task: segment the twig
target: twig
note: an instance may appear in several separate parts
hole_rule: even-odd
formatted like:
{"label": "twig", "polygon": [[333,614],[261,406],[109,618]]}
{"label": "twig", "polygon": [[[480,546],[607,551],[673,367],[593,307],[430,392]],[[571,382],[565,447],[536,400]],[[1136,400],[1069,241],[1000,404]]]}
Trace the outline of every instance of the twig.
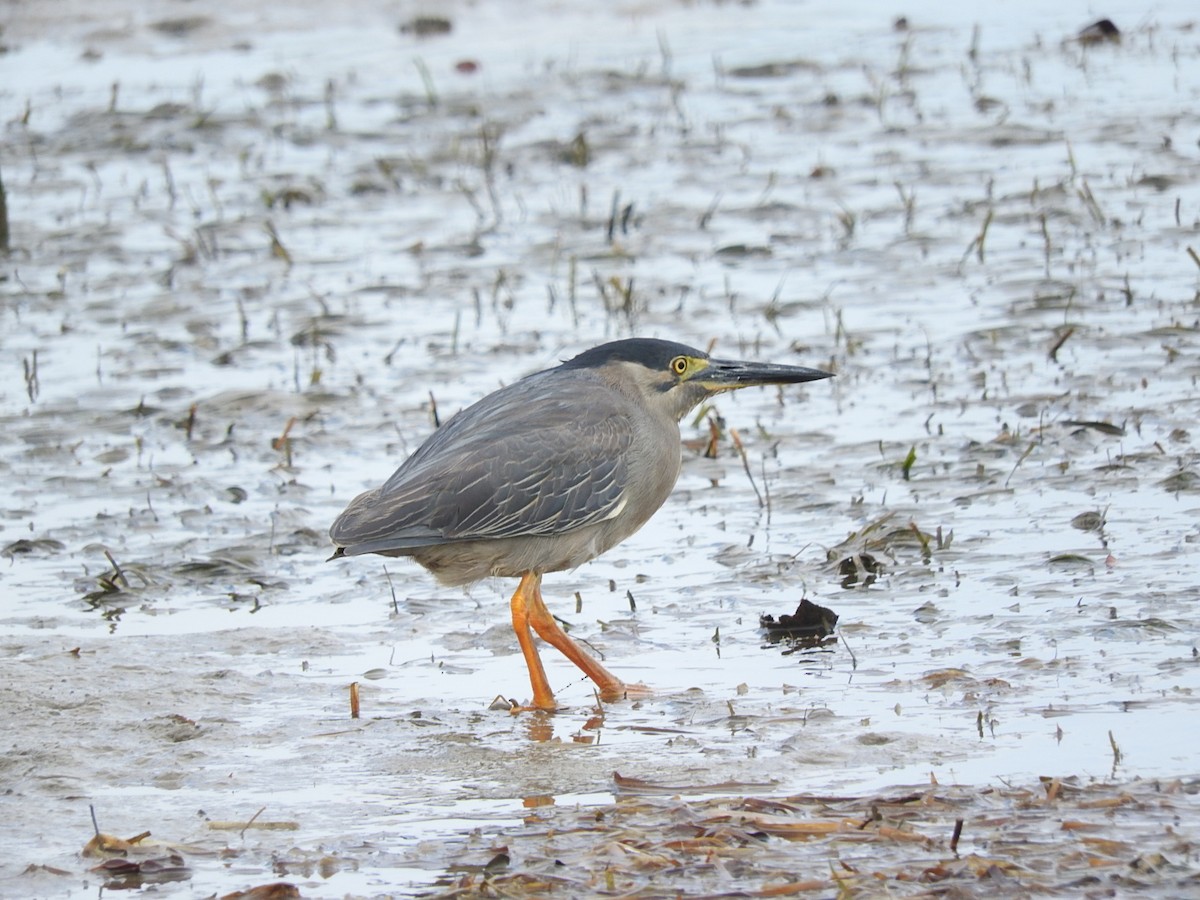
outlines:
{"label": "twig", "polygon": [[1053,248],[1045,213],[1040,213],[1040,225],[1043,241],[1045,276],[1049,280],[1051,269],[1051,260]]}
{"label": "twig", "polygon": [[383,570],[391,593],[394,613],[398,614],[398,602],[396,592],[386,565],[384,565]]}
{"label": "twig", "polygon": [[769,487],[769,481],[766,470],[766,462],[765,455],[761,461],[761,473],[764,480],[764,488],[766,511],[766,520],[768,527],[771,523],[771,516],[772,508],[771,497]]}
{"label": "twig", "polygon": [[36,401],[40,388],[40,384],[38,374],[38,352],[35,348],[29,358],[23,358],[24,378],[26,386],[27,394],[31,403]]}
{"label": "twig", "polygon": [[734,445],[742,460],[744,469],[755,493],[760,508],[765,505],[763,498],[754,480],[748,461],[747,455],[736,429],[730,427],[730,434],[733,441]]}
{"label": "twig", "polygon": [[437,408],[437,402],[432,391],[429,392],[430,402],[430,412],[433,425],[435,429],[440,427],[441,424]]}
{"label": "twig", "polygon": [[1057,362],[1056,354],[1066,341],[1074,334],[1075,326],[1068,326],[1061,334],[1053,344],[1049,351],[1049,357],[1051,361]]}
{"label": "twig", "polygon": [[607,224],[606,231],[606,241],[610,246],[614,241],[618,218],[618,214],[620,207],[620,190],[614,190],[611,203],[610,214]]}
{"label": "twig", "polygon": [[857,667],[857,658],[855,653],[846,640],[844,635],[845,634],[839,631],[838,637],[842,644],[845,648],[851,659],[852,665],[852,671],[856,671]]}
{"label": "twig", "polygon": [[1116,742],[1111,729],[1108,733],[1109,742],[1112,749],[1114,766],[1120,763],[1123,755]]}
{"label": "twig", "polygon": [[296,417],[292,415],[287,422],[280,436],[272,440],[272,449],[276,451],[281,451],[284,453],[286,466],[291,469],[293,463],[292,454],[292,442],[289,436],[290,432],[296,421]]}
{"label": "twig", "polygon": [[438,104],[438,94],[432,76],[428,67],[421,57],[419,57],[414,60],[414,65],[417,69],[421,78],[426,94],[426,100],[430,108],[437,108]]}
{"label": "twig", "polygon": [[718,455],[718,446],[720,434],[720,428],[716,419],[710,414],[708,418],[709,432],[709,437],[703,455],[705,459],[715,459]]}
{"label": "twig", "polygon": [[994,210],[989,207],[980,229],[980,230],[970,243],[963,257],[963,261],[974,251],[980,263],[985,263],[986,243],[987,234],[994,217]]}
{"label": "twig", "polygon": [[1036,442],[1031,442],[1021,456],[1006,479],[1004,485],[1007,489],[1010,480],[1020,466],[1036,447]]}
{"label": "twig", "polygon": [[10,247],[10,236],[6,196],[2,176],[0,174],[0,254],[8,254]]}
{"label": "twig", "polygon": [[949,847],[952,852],[957,854],[957,849],[965,821],[961,818],[956,819]]}
{"label": "twig", "polygon": [[263,806],[249,819],[239,834],[239,838],[244,838],[245,833],[257,818],[265,811],[266,807]]}
{"label": "twig", "polygon": [[112,567],[114,572],[114,576],[112,580],[114,584],[118,579],[123,582],[126,588],[130,586],[127,578],[124,574],[121,568],[109,551],[105,548],[104,554]]}

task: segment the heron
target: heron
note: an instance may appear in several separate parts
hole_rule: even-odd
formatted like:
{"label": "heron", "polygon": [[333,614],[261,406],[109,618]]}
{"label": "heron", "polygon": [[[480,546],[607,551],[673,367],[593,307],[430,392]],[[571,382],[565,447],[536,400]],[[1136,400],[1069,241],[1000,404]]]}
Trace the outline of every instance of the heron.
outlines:
{"label": "heron", "polygon": [[604,343],[546,370],[536,372],[491,393],[446,421],[380,486],[356,496],[332,524],[333,559],[368,554],[411,558],[447,586],[464,585],[495,576],[520,579],[510,602],[512,625],[530,675],[533,709],[552,711],[558,707],[534,640],[534,634],[566,656],[592,681],[602,700],[618,700],[633,687],[611,673],[568,636],[549,611],[540,592],[543,574],[574,569],[632,536],[663,505],[677,481],[683,459],[679,420],[703,401],[718,394],[748,387],[809,382],[833,377],[830,372],[799,366],[719,359],[687,345],[661,339],[633,338]]}

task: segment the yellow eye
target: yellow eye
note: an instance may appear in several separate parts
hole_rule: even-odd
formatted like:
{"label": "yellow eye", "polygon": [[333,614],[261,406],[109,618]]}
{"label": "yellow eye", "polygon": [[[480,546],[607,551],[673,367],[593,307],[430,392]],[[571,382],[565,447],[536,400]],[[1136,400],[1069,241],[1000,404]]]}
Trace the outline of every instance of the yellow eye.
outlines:
{"label": "yellow eye", "polygon": [[688,361],[686,357],[681,356],[671,360],[670,367],[675,374],[681,376],[687,372],[689,367]]}

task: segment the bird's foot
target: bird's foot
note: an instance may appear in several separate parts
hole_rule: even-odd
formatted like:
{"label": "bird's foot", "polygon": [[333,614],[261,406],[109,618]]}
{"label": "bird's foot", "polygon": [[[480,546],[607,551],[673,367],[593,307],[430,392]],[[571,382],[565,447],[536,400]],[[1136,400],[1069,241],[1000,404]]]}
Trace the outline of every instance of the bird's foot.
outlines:
{"label": "bird's foot", "polygon": [[528,704],[522,704],[515,700],[507,698],[498,694],[489,706],[489,710],[496,711],[506,711],[513,715],[525,712],[547,712],[552,713],[557,711],[561,708],[552,696],[548,698],[539,698],[535,696],[534,700]]}
{"label": "bird's foot", "polygon": [[618,681],[616,683],[597,688],[597,694],[603,702],[615,702],[623,700],[629,700],[634,701],[648,698],[653,696],[653,690],[644,684],[640,683],[627,683]]}
{"label": "bird's foot", "polygon": [[[513,715],[528,712],[554,713],[568,708],[559,704],[553,695],[542,697],[535,696],[530,703],[523,704],[498,694],[490,705],[490,709],[496,711],[507,711]],[[643,683],[628,683],[617,681],[601,687],[597,685],[595,693],[602,702],[613,703],[627,700],[632,701],[647,699],[653,696],[653,690]]]}

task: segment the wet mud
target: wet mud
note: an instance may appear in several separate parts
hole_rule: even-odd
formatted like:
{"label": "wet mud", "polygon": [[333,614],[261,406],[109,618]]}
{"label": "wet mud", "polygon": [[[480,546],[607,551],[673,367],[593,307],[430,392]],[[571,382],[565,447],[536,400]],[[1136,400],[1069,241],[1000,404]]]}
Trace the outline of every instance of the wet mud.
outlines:
{"label": "wet mud", "polygon": [[[1167,2],[1109,32],[1086,5],[1002,4],[991,10],[776,3],[574,7],[537,3],[451,4],[433,17],[376,5],[171,8],[76,3],[7,5],[0,40],[1,173],[7,221],[0,274],[0,806],[6,823],[0,896],[33,898],[143,889],[164,896],[494,896],[1065,895],[1091,890],[1174,897],[1196,892],[1197,750],[1200,348],[1200,35],[1190,6]],[[652,687],[649,696],[603,704],[566,661],[544,654],[562,712],[510,715],[530,690],[508,619],[509,581],[447,591],[406,560],[329,560],[328,524],[355,494],[378,483],[447,416],[500,385],[610,338],[638,334],[837,372],[828,383],[728,395],[685,423],[685,465],[676,492],[645,529],[595,562],[545,579],[549,607],[619,676]],[[832,636],[775,642],[759,623],[805,602],[837,612]]]}

